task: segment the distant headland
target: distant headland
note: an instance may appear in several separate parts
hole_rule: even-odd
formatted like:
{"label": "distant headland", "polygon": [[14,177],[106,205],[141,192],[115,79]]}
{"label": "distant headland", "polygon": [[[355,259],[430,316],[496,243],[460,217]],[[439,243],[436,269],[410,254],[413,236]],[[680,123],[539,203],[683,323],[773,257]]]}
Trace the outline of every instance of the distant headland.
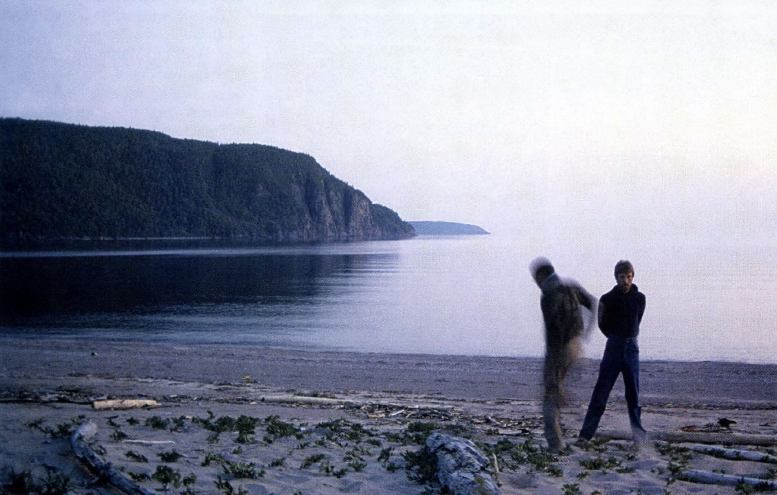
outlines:
{"label": "distant headland", "polygon": [[97,127],[0,117],[0,205],[0,241],[4,247],[67,239],[187,238],[248,239],[269,243],[400,239],[415,236],[414,228],[392,210],[372,202],[365,194],[330,174],[309,155],[258,144],[223,144],[174,138],[158,132],[124,128]]}
{"label": "distant headland", "polygon": [[431,221],[410,221],[409,223],[413,226],[417,235],[489,235],[491,234],[479,226],[468,224],[451,222]]}

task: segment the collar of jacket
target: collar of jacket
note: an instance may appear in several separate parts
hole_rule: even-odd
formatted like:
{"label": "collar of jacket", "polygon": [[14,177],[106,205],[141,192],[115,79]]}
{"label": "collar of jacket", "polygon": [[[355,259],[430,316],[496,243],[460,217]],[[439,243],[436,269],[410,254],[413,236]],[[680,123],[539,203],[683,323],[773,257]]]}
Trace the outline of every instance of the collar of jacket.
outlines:
{"label": "collar of jacket", "polygon": [[612,291],[613,293],[622,295],[627,296],[633,293],[638,293],[639,291],[638,287],[636,284],[632,284],[630,291],[628,293],[624,293],[620,290],[618,285],[617,284],[613,287]]}
{"label": "collar of jacket", "polygon": [[556,288],[561,282],[561,280],[557,273],[553,273],[544,280],[541,286],[541,290],[544,294],[550,292]]}

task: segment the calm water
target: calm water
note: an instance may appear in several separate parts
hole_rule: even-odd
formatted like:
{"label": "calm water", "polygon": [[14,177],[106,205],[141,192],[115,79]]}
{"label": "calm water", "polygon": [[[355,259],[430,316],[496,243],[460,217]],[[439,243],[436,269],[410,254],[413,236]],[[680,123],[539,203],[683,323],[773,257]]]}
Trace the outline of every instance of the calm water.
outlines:
{"label": "calm water", "polygon": [[[236,247],[108,251],[5,253],[0,258],[0,334],[36,338],[67,337],[193,343],[219,343],[352,351],[517,356],[542,356],[544,348],[538,290],[528,275],[528,262],[538,254],[549,255],[562,275],[574,277],[598,297],[613,286],[612,266],[622,256],[617,246],[545,246],[525,240],[479,237],[421,237],[407,241],[358,243],[286,248]],[[777,363],[777,276],[771,248],[763,247],[727,247],[658,242],[627,254],[636,266],[635,282],[649,299],[640,337],[642,359],[742,361],[756,363]],[[586,346],[587,356],[600,357],[605,340],[597,333]]]}

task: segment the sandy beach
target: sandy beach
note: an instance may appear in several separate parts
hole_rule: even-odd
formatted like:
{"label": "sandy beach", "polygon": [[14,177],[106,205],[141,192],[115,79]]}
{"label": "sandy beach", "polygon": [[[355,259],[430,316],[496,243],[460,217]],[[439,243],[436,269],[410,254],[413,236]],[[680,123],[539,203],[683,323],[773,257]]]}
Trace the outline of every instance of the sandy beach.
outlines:
{"label": "sandy beach", "polygon": [[[678,479],[677,473],[691,469],[765,480],[775,478],[777,463],[720,458],[694,450],[704,435],[725,439],[717,446],[774,456],[776,447],[762,440],[777,439],[777,366],[728,363],[643,362],[641,372],[642,421],[657,440],[639,451],[617,435],[628,428],[622,384],[616,385],[600,429],[610,436],[583,447],[573,445],[596,377],[597,361],[582,361],[568,379],[569,400],[563,418],[568,449],[554,457],[543,450],[539,359],[309,352],[259,348],[3,338],[0,353],[0,479],[8,492],[24,483],[49,490],[66,485],[71,493],[120,493],[107,485],[87,485],[93,477],[73,454],[69,437],[78,425],[91,420],[98,428],[91,444],[95,452],[145,489],[164,493],[166,472],[168,493],[324,494],[329,493],[439,493],[440,485],[428,481],[420,470],[424,440],[432,430],[471,440],[486,456],[502,493],[589,494],[739,493],[747,487],[702,484]],[[158,403],[154,408],[97,410],[94,402],[110,399],[149,399]],[[660,440],[670,434],[689,435],[690,442]],[[737,421],[725,429],[717,423],[722,417]],[[761,439],[748,446],[748,439]]]}

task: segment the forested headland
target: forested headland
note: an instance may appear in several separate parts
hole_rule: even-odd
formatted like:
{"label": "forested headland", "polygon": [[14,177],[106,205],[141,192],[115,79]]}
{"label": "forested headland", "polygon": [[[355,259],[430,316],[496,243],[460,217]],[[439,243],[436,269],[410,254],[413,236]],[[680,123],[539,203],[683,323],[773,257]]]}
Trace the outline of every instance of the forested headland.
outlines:
{"label": "forested headland", "polygon": [[414,236],[414,228],[390,209],[371,202],[366,195],[330,174],[310,156],[264,145],[250,144],[223,144],[173,138],[158,132],[123,128],[95,127],[3,117],[0,121],[0,233],[3,246],[23,245],[47,240],[189,237],[226,238],[249,238],[264,242],[296,242],[349,240],[396,239]]}

